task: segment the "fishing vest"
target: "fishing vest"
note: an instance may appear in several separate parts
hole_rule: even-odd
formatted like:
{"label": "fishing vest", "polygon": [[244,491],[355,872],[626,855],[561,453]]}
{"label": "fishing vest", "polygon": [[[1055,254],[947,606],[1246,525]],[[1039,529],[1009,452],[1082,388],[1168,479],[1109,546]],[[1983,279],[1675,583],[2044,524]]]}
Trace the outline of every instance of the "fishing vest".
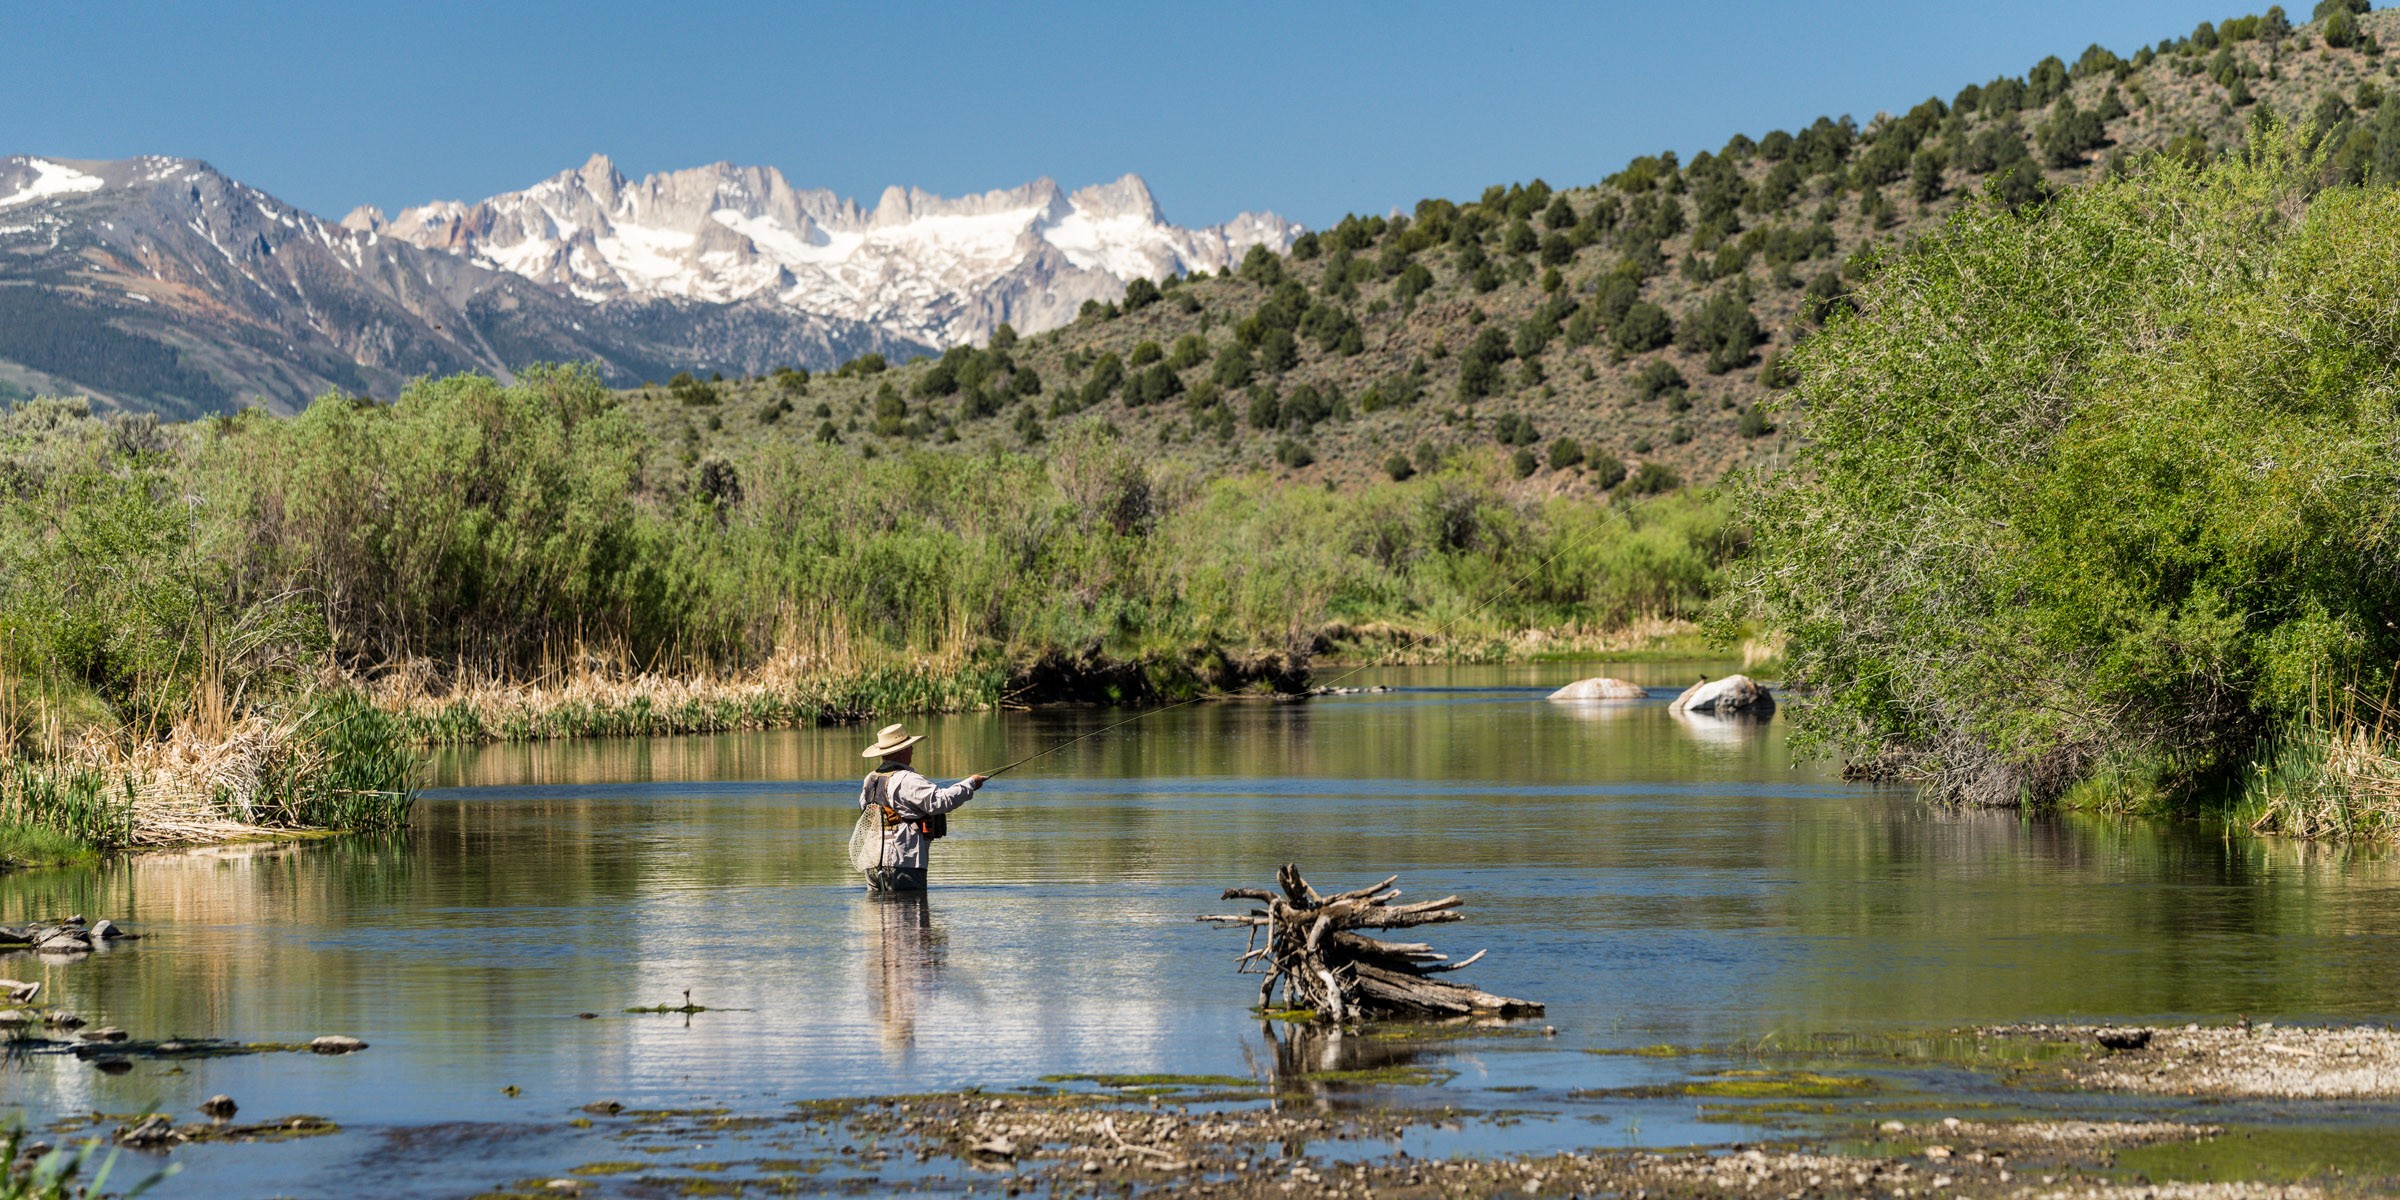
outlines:
{"label": "fishing vest", "polygon": [[869,805],[878,808],[882,814],[882,823],[886,830],[906,825],[915,827],[920,836],[930,841],[947,836],[947,814],[940,814],[912,818],[903,815],[890,796],[890,777],[905,768],[896,768],[890,771],[880,770],[871,773],[865,782]]}

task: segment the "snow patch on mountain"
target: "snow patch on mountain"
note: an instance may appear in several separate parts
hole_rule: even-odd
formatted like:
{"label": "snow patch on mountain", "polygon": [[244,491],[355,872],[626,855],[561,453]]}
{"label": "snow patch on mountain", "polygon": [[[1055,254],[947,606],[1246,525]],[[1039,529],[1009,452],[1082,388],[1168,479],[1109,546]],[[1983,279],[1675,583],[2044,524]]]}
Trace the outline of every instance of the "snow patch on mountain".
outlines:
{"label": "snow patch on mountain", "polygon": [[95,191],[104,186],[101,178],[46,159],[28,157],[17,160],[33,173],[33,177],[12,194],[0,198],[0,208],[7,208],[55,196]]}
{"label": "snow patch on mountain", "polygon": [[1271,213],[1246,213],[1223,225],[1193,230],[1169,225],[1144,181],[1133,175],[1065,195],[1052,179],[956,199],[893,186],[869,210],[823,189],[796,189],[775,169],[721,164],[628,180],[602,155],[526,189],[475,202],[437,201],[390,217],[370,208],[354,211],[342,224],[351,229],[441,250],[589,301],[674,298],[719,303],[753,301],[874,324],[895,334],[940,345],[982,341],[1004,320],[1026,334],[1065,324],[1085,299],[1114,300],[1130,280],[1227,267],[1256,244],[1284,251],[1303,229]]}

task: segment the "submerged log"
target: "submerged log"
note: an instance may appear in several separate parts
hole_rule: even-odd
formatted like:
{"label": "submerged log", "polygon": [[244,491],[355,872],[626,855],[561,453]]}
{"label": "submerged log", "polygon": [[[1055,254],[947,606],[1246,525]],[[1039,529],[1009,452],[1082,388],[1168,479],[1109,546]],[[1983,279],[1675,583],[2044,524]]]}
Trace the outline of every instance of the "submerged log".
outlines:
{"label": "submerged log", "polygon": [[1362,929],[1392,930],[1464,920],[1458,896],[1395,905],[1397,874],[1367,887],[1322,897],[1301,876],[1295,864],[1286,864],[1277,872],[1281,894],[1261,889],[1228,888],[1222,898],[1254,900],[1265,906],[1245,913],[1200,916],[1199,921],[1250,928],[1251,944],[1239,961],[1239,970],[1264,973],[1259,995],[1261,1008],[1269,1006],[1280,984],[1286,1008],[1311,1010],[1336,1022],[1371,1016],[1537,1015],[1544,1010],[1541,1003],[1500,996],[1432,976],[1462,968],[1483,958],[1483,950],[1455,963],[1425,943],[1384,941],[1355,932]]}

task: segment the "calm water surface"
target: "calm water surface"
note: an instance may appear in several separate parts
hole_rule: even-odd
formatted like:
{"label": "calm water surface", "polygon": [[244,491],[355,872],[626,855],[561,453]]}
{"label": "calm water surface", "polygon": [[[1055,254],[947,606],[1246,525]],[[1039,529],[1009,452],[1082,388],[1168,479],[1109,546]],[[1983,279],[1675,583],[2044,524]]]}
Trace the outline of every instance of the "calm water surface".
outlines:
{"label": "calm water surface", "polygon": [[[1541,696],[1579,670],[1554,665],[1386,671],[1398,691],[1293,704],[1224,703],[1161,713],[1007,775],[954,819],[924,905],[870,902],[842,861],[866,736],[853,729],[486,749],[445,757],[413,829],[402,838],[175,855],[0,879],[0,921],[80,912],[128,923],[147,939],[73,965],[0,959],[0,975],[42,979],[59,1003],[134,1033],[283,1041],[351,1033],[374,1048],[345,1059],[267,1055],[138,1067],[114,1078],[57,1055],[0,1059],[0,1103],[39,1124],[76,1112],[175,1111],[226,1091],[253,1117],[316,1113],[344,1125],[342,1136],[276,1146],[189,1148],[164,1195],[455,1195],[596,1157],[557,1126],[582,1103],[769,1108],[793,1099],[1033,1082],[1072,1072],[1268,1073],[1279,1052],[1250,1013],[1256,980],[1231,973],[1241,936],[1194,923],[1226,885],[1265,885],[1290,860],[1325,890],[1399,873],[1411,896],[1465,895],[1469,923],[1427,931],[1446,950],[1492,952],[1464,976],[1488,990],[1546,1001],[1555,1036],[1484,1040],[1437,1057],[1467,1101],[1497,1085],[1555,1095],[1677,1078],[1689,1065],[1582,1052],[1663,1043],[1720,1045],[1834,1032],[1871,1034],[2024,1019],[2388,1019],[2400,973],[2400,874],[2389,860],[2266,844],[2206,828],[1934,811],[1903,790],[1845,783],[1786,750],[1783,724],[1674,718],[1664,703],[1698,666],[1611,667],[1655,688],[1649,703],[1558,705]],[[945,779],[1025,754],[1121,714],[1049,711],[933,720],[919,764]],[[1523,1137],[1568,1145],[1727,1140],[1681,1104],[1603,1110]],[[707,1014],[627,1016],[629,1006],[681,1003],[686,989]],[[458,1131],[437,1156],[411,1150],[429,1124]]]}

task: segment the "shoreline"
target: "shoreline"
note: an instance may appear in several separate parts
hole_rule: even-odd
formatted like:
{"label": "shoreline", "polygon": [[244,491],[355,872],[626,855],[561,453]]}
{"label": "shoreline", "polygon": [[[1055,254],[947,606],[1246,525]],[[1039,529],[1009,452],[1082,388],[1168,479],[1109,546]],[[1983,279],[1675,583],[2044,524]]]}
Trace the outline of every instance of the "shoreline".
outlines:
{"label": "shoreline", "polygon": [[[402,663],[371,678],[337,681],[389,721],[395,741],[414,755],[441,748],[617,737],[665,737],[856,724],[874,719],[1066,705],[1150,708],[1196,700],[1305,699],[1318,672],[1453,663],[1609,662],[1732,656],[1707,648],[1697,627],[1685,621],[1651,620],[1608,629],[1534,629],[1505,634],[1434,635],[1387,623],[1323,628],[1304,652],[1205,646],[1119,657],[1096,648],[1046,650],[1007,667],[964,662],[845,664],[778,661],[751,673],[626,673],[592,665],[523,683],[471,679],[442,686],[431,663]],[[209,796],[227,792],[214,764],[229,749],[179,731],[173,755],[150,753],[97,761],[108,793],[133,787],[132,821],[158,811],[152,793],[175,799],[174,832],[134,827],[124,844],[111,846],[35,823],[0,821],[0,873],[74,863],[133,850],[192,848],[335,833],[327,828],[261,826],[224,819]]]}
{"label": "shoreline", "polygon": [[[2112,1065],[2182,1062],[2284,1074],[2292,1045],[2315,1047],[2329,1064],[2367,1053],[2400,1062],[2400,1033],[2364,1026],[2067,1026],[2028,1024],[1940,1032],[1973,1045],[1929,1057],[1787,1051],[1731,1057],[1747,1068],[1695,1064],[1681,1084],[1555,1098],[1697,1097],[1728,1121],[1727,1137],[1686,1145],[1609,1147],[1608,1116],[1579,1135],[1570,1119],[1554,1144],[1509,1151],[1503,1131],[1546,1112],[1530,1088],[1450,1089],[1435,1062],[1363,1070],[1311,1069],[1314,1053],[1276,1062],[1269,1078],[1169,1074],[1044,1076],[1040,1085],[722,1105],[648,1108],[568,1093],[518,1128],[541,1173],[459,1187],[489,1197],[641,1194],[958,1194],[967,1190],[1055,1196],[1131,1194],[1187,1200],[1280,1200],[1294,1196],[1370,1196],[1409,1200],[1481,1196],[1955,1196],[1986,1200],[2239,1200],[2387,1194],[2400,1180],[2383,1125],[2360,1126],[2327,1142],[2320,1131],[2345,1119],[2344,1101],[2400,1099],[2400,1073],[2365,1088],[2240,1088],[2196,1093],[2142,1071],[2108,1077]],[[100,1135],[168,1157],[183,1143],[267,1140],[294,1117],[246,1126],[91,1112],[62,1113],[42,1129],[60,1139]],[[314,1046],[201,1039],[156,1042],[136,1035],[98,1048],[53,1036],[23,1040],[26,1054],[87,1062],[265,1055],[304,1062]],[[285,1137],[340,1134],[344,1117],[311,1117]],[[1931,1066],[1963,1073],[1917,1090],[1893,1086]],[[1406,1024],[1352,1031],[1360,1043],[1422,1033]],[[1433,1040],[1471,1057],[1478,1031],[1450,1030]],[[1721,1057],[1701,1048],[1653,1047],[1641,1056]],[[2224,1107],[2227,1096],[2274,1099],[2273,1110]],[[2147,1098],[2134,1110],[2105,1103],[2111,1092]],[[2151,1039],[2139,1049],[2111,1048],[2136,1031]],[[2023,1099],[1993,1104],[1991,1083]]]}

